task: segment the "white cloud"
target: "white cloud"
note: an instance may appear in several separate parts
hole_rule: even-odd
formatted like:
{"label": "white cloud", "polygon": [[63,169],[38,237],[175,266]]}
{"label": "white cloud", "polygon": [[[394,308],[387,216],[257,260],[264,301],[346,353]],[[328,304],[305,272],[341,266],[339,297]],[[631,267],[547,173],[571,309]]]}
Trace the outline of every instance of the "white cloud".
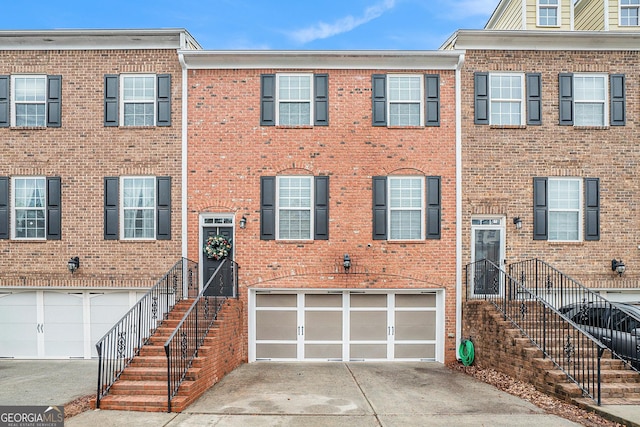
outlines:
{"label": "white cloud", "polygon": [[290,32],[289,36],[299,43],[307,43],[319,39],[325,39],[343,33],[350,31],[357,27],[381,16],[381,15],[395,6],[396,0],[383,0],[383,1],[367,8],[365,10],[362,16],[356,17],[350,15],[329,24],[321,22],[309,27]]}

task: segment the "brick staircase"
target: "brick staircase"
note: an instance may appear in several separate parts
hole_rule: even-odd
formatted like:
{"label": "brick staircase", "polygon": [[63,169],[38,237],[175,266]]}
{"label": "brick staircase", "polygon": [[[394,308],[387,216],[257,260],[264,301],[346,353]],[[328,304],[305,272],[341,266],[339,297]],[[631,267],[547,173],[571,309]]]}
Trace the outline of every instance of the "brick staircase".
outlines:
{"label": "brick staircase", "polygon": [[[583,397],[581,389],[567,378],[566,374],[555,367],[552,361],[543,357],[543,353],[509,321],[505,321],[500,313],[490,303],[482,301],[468,301],[465,305],[465,328],[467,336],[472,336],[476,350],[476,364],[482,367],[495,369],[522,381],[529,382],[541,391],[567,401],[572,401],[580,405],[588,402],[593,403],[591,399]],[[622,361],[612,358],[610,352],[606,351],[601,360],[601,394],[602,404],[640,404],[640,374],[628,368]],[[576,365],[578,371],[582,367]]]}
{"label": "brick staircase", "polygon": [[[158,328],[147,344],[142,347],[139,355],[135,357],[111,388],[108,395],[100,399],[100,409],[109,410],[124,410],[154,412],[168,412],[167,371],[167,360],[164,348],[164,344],[191,305],[194,300],[185,300],[178,303]],[[241,341],[239,337],[238,323],[242,321],[242,306],[238,300],[229,299],[224,304],[195,359],[171,404],[171,412],[181,412],[221,378],[240,364],[244,359],[241,349],[237,347]]]}

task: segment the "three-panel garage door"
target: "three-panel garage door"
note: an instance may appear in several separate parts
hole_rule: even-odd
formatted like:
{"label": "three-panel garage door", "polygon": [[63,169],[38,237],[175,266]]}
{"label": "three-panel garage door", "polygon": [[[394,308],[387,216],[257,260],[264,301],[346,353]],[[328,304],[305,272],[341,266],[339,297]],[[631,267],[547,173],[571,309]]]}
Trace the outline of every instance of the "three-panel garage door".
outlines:
{"label": "three-panel garage door", "polygon": [[340,290],[332,291],[258,291],[251,293],[250,360],[437,360],[441,342],[442,318],[442,305],[440,293],[431,291],[418,293],[394,292],[361,292]]}

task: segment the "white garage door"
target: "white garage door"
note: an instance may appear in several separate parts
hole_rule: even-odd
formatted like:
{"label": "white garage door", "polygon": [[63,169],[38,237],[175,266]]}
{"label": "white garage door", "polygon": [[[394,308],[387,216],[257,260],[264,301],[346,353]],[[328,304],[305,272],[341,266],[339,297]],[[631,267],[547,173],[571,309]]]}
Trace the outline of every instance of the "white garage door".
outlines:
{"label": "white garage door", "polygon": [[81,291],[52,291],[33,290],[29,291],[0,291],[0,357],[21,358],[87,358],[96,357],[95,342],[127,312],[136,296],[134,291],[109,292]]}
{"label": "white garage door", "polygon": [[373,293],[346,291],[286,292],[254,291],[251,300],[250,360],[438,360],[438,344],[441,340],[441,304],[438,292],[405,293],[401,292]]}

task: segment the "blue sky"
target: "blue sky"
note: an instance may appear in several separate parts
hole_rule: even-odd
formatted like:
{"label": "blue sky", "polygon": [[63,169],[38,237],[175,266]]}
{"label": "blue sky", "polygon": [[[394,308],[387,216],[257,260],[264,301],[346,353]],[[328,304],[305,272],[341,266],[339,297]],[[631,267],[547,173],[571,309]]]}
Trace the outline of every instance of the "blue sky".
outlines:
{"label": "blue sky", "polygon": [[111,0],[107,2],[70,0],[54,2],[50,0],[29,0],[28,5],[29,13],[21,1],[8,1],[3,6],[3,30],[24,29],[71,29],[186,28],[205,49],[291,49],[314,50],[378,49],[437,49],[456,29],[482,29],[500,0],[324,0],[320,1],[298,0]]}

